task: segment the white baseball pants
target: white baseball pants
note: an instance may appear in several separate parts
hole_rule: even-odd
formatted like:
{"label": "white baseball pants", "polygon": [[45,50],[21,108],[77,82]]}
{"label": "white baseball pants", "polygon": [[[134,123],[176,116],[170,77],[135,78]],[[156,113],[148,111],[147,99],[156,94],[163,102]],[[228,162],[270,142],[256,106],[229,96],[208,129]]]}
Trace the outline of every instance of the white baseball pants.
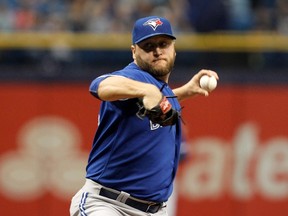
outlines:
{"label": "white baseball pants", "polygon": [[91,180],[87,179],[84,185],[76,194],[72,199],[70,207],[70,216],[168,216],[166,206],[163,206],[158,212],[153,214],[144,212],[129,206],[119,201],[107,198],[103,196],[99,195],[100,190],[102,186]]}

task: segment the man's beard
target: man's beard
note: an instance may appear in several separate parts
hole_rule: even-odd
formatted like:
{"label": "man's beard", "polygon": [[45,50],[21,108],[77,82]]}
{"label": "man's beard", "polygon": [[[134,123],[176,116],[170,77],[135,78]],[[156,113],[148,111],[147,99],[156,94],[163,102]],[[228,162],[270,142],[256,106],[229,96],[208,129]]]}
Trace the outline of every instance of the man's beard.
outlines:
{"label": "man's beard", "polygon": [[160,68],[156,68],[151,64],[142,60],[140,56],[136,56],[136,61],[138,66],[143,70],[149,73],[153,76],[158,78],[166,76],[171,73],[172,70],[174,66],[175,58],[170,61],[165,67]]}

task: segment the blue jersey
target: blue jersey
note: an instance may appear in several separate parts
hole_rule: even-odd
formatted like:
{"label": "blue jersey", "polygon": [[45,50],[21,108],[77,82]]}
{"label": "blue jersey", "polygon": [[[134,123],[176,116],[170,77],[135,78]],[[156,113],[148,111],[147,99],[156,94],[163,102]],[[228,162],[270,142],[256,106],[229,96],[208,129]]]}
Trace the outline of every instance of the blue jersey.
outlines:
{"label": "blue jersey", "polygon": [[[137,103],[138,99],[125,99],[111,102],[107,101],[102,101],[99,115],[99,124],[94,138],[92,150],[91,150],[87,167],[87,178],[91,179],[107,187],[126,192],[137,198],[158,202],[166,201],[172,192],[173,182],[178,165],[181,140],[181,125],[180,118],[176,125],[161,127],[160,125],[151,123],[148,118],[141,119],[136,116],[138,109]],[[148,73],[141,70],[136,64],[132,63],[122,70],[98,77],[91,83],[90,92],[96,96],[98,87],[100,82],[107,77],[112,76],[123,76],[134,80],[152,84],[160,88],[164,96],[175,96],[171,89],[165,82],[156,79]],[[180,112],[181,108],[177,98],[169,98],[172,107]]]}

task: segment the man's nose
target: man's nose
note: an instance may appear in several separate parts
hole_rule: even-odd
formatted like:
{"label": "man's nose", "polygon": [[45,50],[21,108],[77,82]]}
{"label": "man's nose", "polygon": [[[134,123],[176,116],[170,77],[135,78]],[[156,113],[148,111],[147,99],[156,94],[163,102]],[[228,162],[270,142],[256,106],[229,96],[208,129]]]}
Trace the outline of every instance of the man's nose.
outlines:
{"label": "man's nose", "polygon": [[158,46],[156,46],[153,51],[154,55],[158,56],[162,54],[162,49]]}

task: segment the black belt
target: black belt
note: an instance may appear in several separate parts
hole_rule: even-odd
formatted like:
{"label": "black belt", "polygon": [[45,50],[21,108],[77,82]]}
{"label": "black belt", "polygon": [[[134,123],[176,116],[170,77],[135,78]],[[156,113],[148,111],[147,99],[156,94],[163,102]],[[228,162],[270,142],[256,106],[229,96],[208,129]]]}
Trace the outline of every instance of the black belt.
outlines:
{"label": "black belt", "polygon": [[[125,200],[125,204],[129,205],[131,207],[135,208],[144,212],[155,213],[162,207],[163,207],[163,203],[152,203],[152,204],[140,202],[138,201],[128,197],[126,201]],[[99,195],[115,200],[117,199],[120,194],[120,192],[115,192],[102,187],[100,190]]]}

